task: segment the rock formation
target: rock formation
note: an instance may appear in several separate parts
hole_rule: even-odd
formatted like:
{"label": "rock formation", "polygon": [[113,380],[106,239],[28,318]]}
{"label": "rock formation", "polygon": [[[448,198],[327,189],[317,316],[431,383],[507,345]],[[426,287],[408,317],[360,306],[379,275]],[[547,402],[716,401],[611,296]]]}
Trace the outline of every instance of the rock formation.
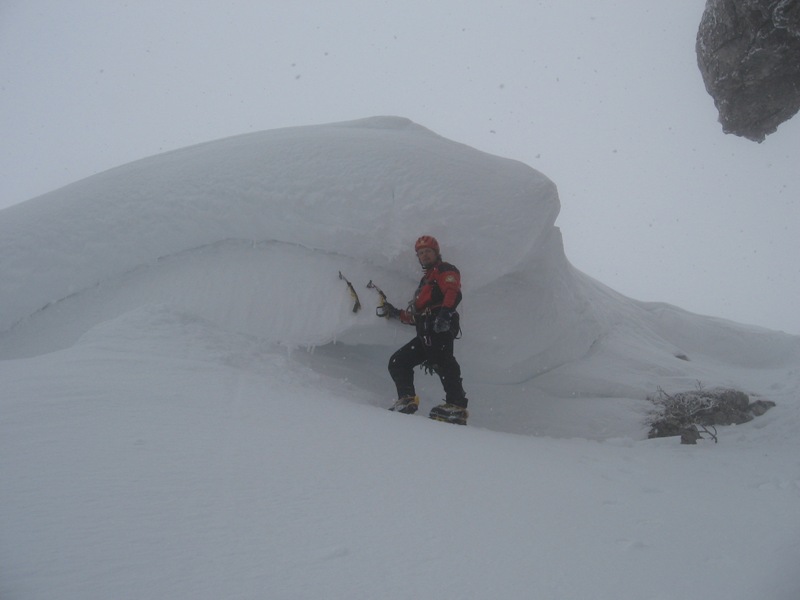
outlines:
{"label": "rock formation", "polygon": [[800,109],[800,0],[708,0],[699,27],[696,45],[698,64],[707,90],[714,100],[724,132],[731,133],[761,142]]}

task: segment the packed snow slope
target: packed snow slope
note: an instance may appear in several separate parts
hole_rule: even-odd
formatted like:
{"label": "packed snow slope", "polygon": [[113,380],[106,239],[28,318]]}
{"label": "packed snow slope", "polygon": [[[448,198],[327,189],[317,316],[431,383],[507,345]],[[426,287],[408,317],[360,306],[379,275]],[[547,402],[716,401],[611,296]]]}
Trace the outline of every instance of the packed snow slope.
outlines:
{"label": "packed snow slope", "polygon": [[[145,306],[164,305],[203,319],[226,332],[247,334],[289,348],[317,349],[293,354],[317,370],[329,370],[338,357],[341,376],[374,394],[376,404],[389,404],[394,392],[384,369],[390,350],[411,338],[412,330],[374,316],[375,295],[364,286],[372,278],[398,306],[409,300],[420,274],[412,242],[423,233],[437,236],[446,259],[461,268],[464,286],[463,339],[456,343],[473,409],[472,424],[510,432],[596,438],[643,435],[644,398],[659,387],[676,391],[702,385],[731,385],[767,397],[796,385],[800,338],[691,314],[672,306],[638,302],[622,296],[573,268],[566,258],[556,220],[560,208],[556,187],[547,177],[520,162],[492,156],[448,140],[401,117],[376,117],[352,122],[274,130],[220,140],[152,157],[105,172],[0,212],[0,358],[26,358],[71,347],[93,327]],[[349,294],[337,275],[340,270],[357,286],[365,309],[352,314]],[[432,379],[419,381],[426,403],[438,402],[440,393]]]}
{"label": "packed snow slope", "polygon": [[[796,600],[800,595],[800,508],[800,448],[797,403],[783,402],[752,423],[720,431],[720,442],[681,447],[677,439],[597,441],[514,435],[474,426],[460,427],[386,411],[385,400],[338,377],[318,374],[260,338],[226,332],[205,321],[165,306],[145,306],[96,326],[70,348],[23,360],[0,361],[0,597],[4,600],[372,600],[376,599],[509,600]],[[477,415],[485,414],[489,400],[475,401]],[[333,370],[341,357],[327,357]]]}
{"label": "packed snow slope", "polygon": [[[554,183],[525,165],[485,154],[442,138],[404,119],[377,118],[348,123],[273,131],[228,139],[138,161],[0,212],[0,599],[5,600],[258,600],[491,599],[530,600],[796,600],[800,595],[800,360],[798,338],[625,298],[569,266],[555,222],[559,205]],[[413,335],[413,329],[376,317],[371,278],[399,305],[411,297],[420,273],[412,243],[421,232],[438,236],[446,258],[461,268],[464,282],[463,337],[456,344],[470,398],[470,425],[461,428],[424,418],[441,396],[439,382],[420,373],[421,412],[411,417],[386,411],[394,393],[385,367],[390,353]],[[733,385],[778,404],[763,416],[742,426],[721,428],[720,441],[682,447],[676,438],[645,440],[646,394],[694,388],[697,383]],[[356,314],[339,270],[357,286],[364,308]]]}

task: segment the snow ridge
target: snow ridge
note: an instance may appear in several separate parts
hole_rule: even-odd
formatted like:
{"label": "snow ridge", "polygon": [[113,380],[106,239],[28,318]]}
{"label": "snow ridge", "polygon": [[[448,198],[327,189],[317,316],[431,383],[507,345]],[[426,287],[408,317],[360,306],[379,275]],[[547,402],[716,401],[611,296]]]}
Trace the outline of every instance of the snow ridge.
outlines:
{"label": "snow ridge", "polygon": [[[551,434],[601,438],[641,429],[641,415],[629,410],[622,419],[612,403],[597,402],[598,398],[622,398],[638,404],[658,388],[691,388],[697,383],[746,386],[754,377],[731,380],[730,366],[778,370],[773,386],[793,386],[787,367],[800,360],[800,338],[690,314],[675,307],[635,302],[576,270],[567,260],[556,220],[560,204],[555,186],[546,176],[518,162],[486,154],[443,138],[401,117],[376,117],[352,122],[275,130],[229,138],[159,155],[113,169],[0,212],[0,304],[0,358],[22,358],[68,348],[97,325],[150,305],[167,306],[178,314],[193,315],[231,334],[251,335],[286,348],[322,348],[323,356],[350,360],[351,369],[383,372],[388,351],[410,337],[411,330],[375,317],[373,293],[364,288],[372,278],[397,306],[406,305],[420,273],[411,245],[421,233],[438,236],[445,257],[462,271],[465,299],[460,309],[464,336],[457,349],[471,396],[493,399],[494,412],[483,416],[483,425],[505,431],[536,432],[555,403],[566,403],[583,418],[548,425]],[[341,269],[356,286],[366,309],[353,315],[347,290],[337,276]],[[356,372],[343,375],[386,395],[385,382],[368,383]]]}

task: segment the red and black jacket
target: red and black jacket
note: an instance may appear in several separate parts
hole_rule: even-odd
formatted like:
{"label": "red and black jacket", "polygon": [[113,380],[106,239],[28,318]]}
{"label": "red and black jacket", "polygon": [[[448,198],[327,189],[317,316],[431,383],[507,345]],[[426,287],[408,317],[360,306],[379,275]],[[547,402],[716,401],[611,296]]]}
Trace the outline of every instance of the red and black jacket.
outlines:
{"label": "red and black jacket", "polygon": [[462,299],[460,273],[456,267],[443,261],[439,261],[426,270],[415,293],[414,299],[407,310],[400,311],[400,320],[407,324],[418,324],[422,321],[427,321],[429,316],[433,318],[444,308],[453,314]]}

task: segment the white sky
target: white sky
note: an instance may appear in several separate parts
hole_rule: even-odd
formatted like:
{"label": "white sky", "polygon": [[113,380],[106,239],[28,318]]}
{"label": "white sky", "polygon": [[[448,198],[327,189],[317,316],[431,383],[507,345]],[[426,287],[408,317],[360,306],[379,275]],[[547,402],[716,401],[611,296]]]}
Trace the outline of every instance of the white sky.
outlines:
{"label": "white sky", "polygon": [[518,159],[544,172],[559,185],[566,254],[576,267],[636,299],[668,302],[693,311],[800,334],[800,266],[797,261],[800,220],[800,169],[796,168],[800,117],[786,123],[762,144],[723,134],[695,63],[694,42],[704,0],[646,3],[636,0],[461,2],[454,0],[363,1],[103,0],[2,0],[0,10],[0,207],[11,205],[114,166],[175,148],[245,132],[390,114],[408,117],[444,136],[491,153]]}

